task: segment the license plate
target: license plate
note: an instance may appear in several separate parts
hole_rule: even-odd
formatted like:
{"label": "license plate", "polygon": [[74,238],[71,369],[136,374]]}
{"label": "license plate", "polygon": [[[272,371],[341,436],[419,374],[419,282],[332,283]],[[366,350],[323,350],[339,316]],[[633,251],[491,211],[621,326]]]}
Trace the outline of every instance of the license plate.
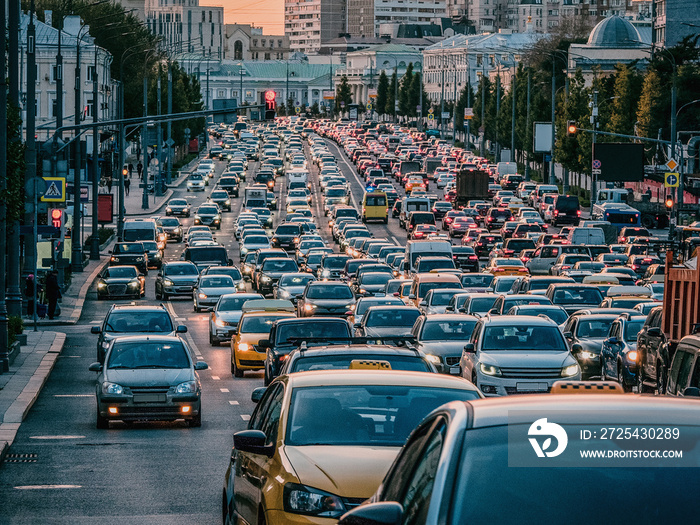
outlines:
{"label": "license plate", "polygon": [[549,389],[547,383],[517,383],[516,388],[518,392],[545,392]]}
{"label": "license plate", "polygon": [[458,375],[460,374],[460,370],[459,366],[454,366],[450,368],[449,373],[452,375]]}
{"label": "license plate", "polygon": [[134,394],[133,399],[134,403],[147,403],[166,402],[167,398],[166,394]]}

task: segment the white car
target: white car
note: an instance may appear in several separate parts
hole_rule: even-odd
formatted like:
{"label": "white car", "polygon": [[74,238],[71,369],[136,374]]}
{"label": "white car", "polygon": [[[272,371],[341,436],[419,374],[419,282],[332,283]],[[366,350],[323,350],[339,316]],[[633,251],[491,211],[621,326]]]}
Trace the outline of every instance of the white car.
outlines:
{"label": "white car", "polygon": [[554,205],[552,204],[548,204],[544,211],[544,221],[547,223],[551,223],[553,218]]}
{"label": "white car", "polygon": [[204,177],[199,174],[195,173],[190,175],[187,182],[187,192],[194,191],[205,191],[206,182]]}
{"label": "white car", "polygon": [[454,176],[449,174],[442,174],[436,179],[436,184],[438,188],[443,188],[450,182],[454,182],[455,180]]}

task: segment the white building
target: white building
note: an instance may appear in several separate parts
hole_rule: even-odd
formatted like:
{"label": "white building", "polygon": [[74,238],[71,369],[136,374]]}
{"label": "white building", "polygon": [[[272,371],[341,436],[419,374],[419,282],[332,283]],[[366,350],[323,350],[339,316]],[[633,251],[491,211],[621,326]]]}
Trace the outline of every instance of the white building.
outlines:
{"label": "white building", "polygon": [[[44,141],[51,137],[56,129],[56,114],[57,104],[61,104],[64,125],[73,125],[75,121],[75,75],[78,41],[80,41],[80,97],[81,119],[91,123],[95,110],[99,120],[108,120],[116,117],[117,97],[116,82],[112,81],[110,73],[111,55],[104,49],[96,45],[89,33],[89,26],[82,25],[79,16],[67,16],[64,21],[64,30],[60,32],[51,26],[34,19],[36,38],[36,84],[30,88],[35,91],[36,103],[36,127],[38,141]],[[22,13],[20,20],[20,55],[23,59],[20,65],[21,89],[21,101],[24,108],[26,103],[27,88],[26,47],[29,15]],[[59,32],[61,37],[62,72],[63,86],[62,93],[57,92],[57,78],[60,71],[56,68],[59,37]],[[93,99],[93,79],[97,72],[98,87],[97,100]],[[26,110],[23,108],[22,118],[26,126]],[[88,133],[88,141],[90,147],[92,138]],[[69,137],[73,132],[64,134]]]}
{"label": "white building", "polygon": [[289,38],[285,35],[264,35],[262,29],[248,24],[225,24],[225,49],[224,58],[236,60],[285,60],[290,57]]}

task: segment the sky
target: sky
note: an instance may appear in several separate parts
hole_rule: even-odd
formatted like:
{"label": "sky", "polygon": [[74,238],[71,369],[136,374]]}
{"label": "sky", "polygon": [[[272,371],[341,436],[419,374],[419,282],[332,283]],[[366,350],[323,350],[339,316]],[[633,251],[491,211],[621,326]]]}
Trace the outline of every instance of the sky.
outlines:
{"label": "sky", "polygon": [[243,24],[252,24],[258,27],[262,27],[265,35],[279,35],[284,34],[284,0],[201,0],[199,5],[224,6],[224,13],[225,23],[228,24],[238,23]]}

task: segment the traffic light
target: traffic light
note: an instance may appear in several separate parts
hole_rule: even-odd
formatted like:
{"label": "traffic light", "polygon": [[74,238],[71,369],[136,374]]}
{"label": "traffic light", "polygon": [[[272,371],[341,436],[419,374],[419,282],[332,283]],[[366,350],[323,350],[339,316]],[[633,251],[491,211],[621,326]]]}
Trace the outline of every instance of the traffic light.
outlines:
{"label": "traffic light", "polygon": [[50,221],[52,226],[56,228],[63,228],[65,221],[65,215],[63,210],[58,208],[52,208],[49,212]]}
{"label": "traffic light", "polygon": [[124,166],[122,170],[122,177],[123,179],[126,178],[127,174],[128,174],[128,170],[127,166]]}
{"label": "traffic light", "polygon": [[576,135],[577,129],[575,121],[571,120],[567,122],[567,134],[569,137],[573,137]]}
{"label": "traffic light", "polygon": [[674,200],[672,196],[671,195],[667,195],[665,201],[665,205],[668,210],[672,209],[674,205]]}
{"label": "traffic light", "polygon": [[268,90],[264,93],[265,103],[265,120],[274,120],[276,113],[276,92],[273,90]]}

